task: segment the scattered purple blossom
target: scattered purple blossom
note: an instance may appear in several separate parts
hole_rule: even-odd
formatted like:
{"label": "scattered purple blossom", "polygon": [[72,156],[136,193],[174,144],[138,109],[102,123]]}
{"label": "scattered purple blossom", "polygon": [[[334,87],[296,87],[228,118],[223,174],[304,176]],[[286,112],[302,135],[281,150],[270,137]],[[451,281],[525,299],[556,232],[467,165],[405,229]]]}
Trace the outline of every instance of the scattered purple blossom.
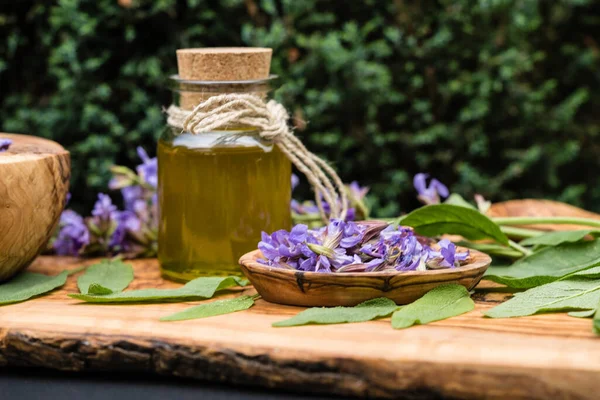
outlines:
{"label": "scattered purple blossom", "polygon": [[456,246],[447,240],[442,240],[431,248],[430,239],[416,235],[412,229],[407,227],[394,228],[383,222],[369,221],[356,223],[339,220],[330,220],[328,226],[313,230],[302,224],[296,225],[290,232],[279,230],[270,235],[263,233],[258,246],[264,258],[258,260],[261,264],[274,267],[310,272],[342,273],[347,272],[410,271],[420,271],[439,268],[454,268],[467,260],[469,252],[457,252]]}
{"label": "scattered purple blossom", "polygon": [[418,199],[426,205],[440,203],[440,198],[445,198],[449,196],[448,188],[442,183],[433,177],[427,186],[427,180],[430,175],[423,173],[419,173],[414,176],[413,182],[414,186],[418,193]]}
{"label": "scattered purple blossom", "polygon": [[3,152],[8,150],[8,149],[12,144],[13,143],[11,139],[1,138],[0,139],[0,152]]}

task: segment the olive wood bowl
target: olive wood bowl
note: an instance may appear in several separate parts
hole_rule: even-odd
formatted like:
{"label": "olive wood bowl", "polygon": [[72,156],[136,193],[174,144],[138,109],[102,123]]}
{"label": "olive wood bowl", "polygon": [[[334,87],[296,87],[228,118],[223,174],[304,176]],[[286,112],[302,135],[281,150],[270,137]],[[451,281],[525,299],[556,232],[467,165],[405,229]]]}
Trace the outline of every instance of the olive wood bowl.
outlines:
{"label": "olive wood bowl", "polygon": [[[424,271],[392,272],[334,273],[303,272],[266,266],[258,263],[257,259],[263,257],[259,249],[242,256],[239,262],[242,270],[261,296],[269,302],[297,306],[353,306],[370,299],[381,297],[389,298],[398,304],[407,304],[416,300],[435,287],[445,284],[459,284],[470,290],[477,285],[491,262],[491,258],[485,254],[471,249],[467,264],[451,269],[441,269]],[[459,246],[458,250],[468,250]]]}
{"label": "olive wood bowl", "polygon": [[56,142],[33,136],[0,133],[0,138],[12,139],[13,143],[8,150],[0,153],[0,282],[7,280],[25,268],[44,250],[56,227],[66,202],[69,187],[70,169],[70,157],[68,152]]}

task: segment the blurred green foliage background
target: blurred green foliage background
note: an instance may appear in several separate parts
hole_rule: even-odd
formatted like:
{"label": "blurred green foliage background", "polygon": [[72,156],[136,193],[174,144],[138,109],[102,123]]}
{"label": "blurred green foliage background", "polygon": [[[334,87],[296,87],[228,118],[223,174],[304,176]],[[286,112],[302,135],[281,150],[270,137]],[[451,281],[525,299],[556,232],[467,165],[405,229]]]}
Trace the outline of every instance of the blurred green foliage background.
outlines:
{"label": "blurred green foliage background", "polygon": [[171,94],[165,89],[166,77],[176,71],[176,48],[218,46],[266,46],[274,48],[273,72],[280,75],[284,84],[276,95],[296,116],[297,132],[312,150],[332,161],[345,180],[356,180],[372,187],[371,203],[379,216],[395,215],[416,206],[411,180],[415,172],[429,172],[466,197],[478,192],[495,201],[511,198],[538,197],[553,198],[600,211],[600,139],[600,2],[591,0],[399,0],[391,1],[279,0],[101,0],[17,1],[0,4],[0,130],[33,134],[57,140],[72,152],[73,166],[72,191],[75,208],[87,208],[106,185],[111,164],[136,165],[135,146],[142,145],[152,153],[164,123],[162,108],[170,103]]}

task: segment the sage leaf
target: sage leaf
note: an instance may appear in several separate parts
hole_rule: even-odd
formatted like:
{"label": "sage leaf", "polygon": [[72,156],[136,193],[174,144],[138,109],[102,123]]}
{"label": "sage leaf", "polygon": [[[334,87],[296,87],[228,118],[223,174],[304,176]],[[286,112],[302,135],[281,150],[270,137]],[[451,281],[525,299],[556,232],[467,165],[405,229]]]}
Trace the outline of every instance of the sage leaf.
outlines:
{"label": "sage leaf", "polygon": [[545,248],[516,262],[508,267],[489,267],[483,278],[515,288],[530,288],[546,284],[568,276],[576,272],[600,265],[600,240],[571,243],[564,243],[557,246]]}
{"label": "sage leaf", "polygon": [[491,309],[487,310],[484,314],[489,317],[496,318],[503,318],[525,316],[546,312],[584,311],[585,310],[595,309],[600,301],[600,280],[594,279],[587,279],[579,277],[572,277],[568,279],[554,282],[531,289],[521,293],[516,293],[514,297],[507,301]]}
{"label": "sage leaf", "polygon": [[436,287],[417,300],[410,304],[403,307],[392,315],[392,328],[399,329],[407,328],[416,324],[425,324],[459,315],[473,310],[475,305],[466,288],[460,285],[454,284],[449,284]]}
{"label": "sage leaf", "polygon": [[493,239],[502,244],[508,245],[508,238],[501,230],[499,226],[487,217],[476,210],[461,206],[448,204],[440,204],[436,205],[430,205],[419,208],[410,213],[401,220],[402,225],[413,227],[416,232],[425,236],[438,236],[444,234],[453,234],[460,235],[470,240],[476,240],[489,238]]}
{"label": "sage leaf", "polygon": [[364,322],[378,318],[388,316],[399,308],[392,300],[385,298],[377,298],[368,300],[353,307],[323,307],[309,308],[286,320],[279,321],[272,324],[273,327],[287,327],[311,324],[334,324]]}
{"label": "sage leaf", "polygon": [[105,295],[114,293],[114,291],[101,285],[96,283],[93,283],[89,285],[88,292],[87,294],[98,295]]}
{"label": "sage leaf", "polygon": [[600,230],[594,229],[587,229],[583,230],[563,231],[550,232],[523,240],[519,244],[523,246],[556,246],[563,243],[572,242],[577,242],[582,240],[588,235],[596,237],[600,236]]}
{"label": "sage leaf", "polygon": [[107,294],[115,292],[120,292],[126,288],[133,280],[134,277],[132,265],[126,264],[119,260],[104,260],[96,264],[92,265],[87,268],[85,273],[80,276],[77,281],[78,287],[82,294],[88,294],[90,285],[95,284],[110,291],[107,293],[105,289],[103,293],[94,292],[89,294]]}
{"label": "sage leaf", "polygon": [[231,299],[219,300],[189,308],[177,313],[161,318],[160,321],[176,321],[205,318],[215,316],[227,314],[248,309],[254,305],[254,297],[245,295]]}
{"label": "sage leaf", "polygon": [[70,297],[92,303],[122,303],[145,302],[164,302],[168,301],[177,302],[210,298],[218,291],[235,286],[245,286],[249,281],[232,276],[227,277],[206,277],[194,279],[183,286],[175,289],[144,289],[113,293],[105,295],[83,294],[69,294]]}
{"label": "sage leaf", "polygon": [[591,310],[577,311],[573,311],[568,313],[569,316],[579,318],[586,318],[593,317],[596,312],[596,310],[592,309]]}
{"label": "sage leaf", "polygon": [[10,304],[20,302],[45,293],[55,289],[64,285],[68,275],[68,271],[64,271],[55,276],[49,276],[37,273],[23,272],[8,282],[0,285],[0,305]]}
{"label": "sage leaf", "polygon": [[600,266],[596,266],[594,267],[578,271],[569,275],[567,275],[561,278],[561,280],[570,278],[571,276],[578,277],[584,277],[590,279],[600,279]]}

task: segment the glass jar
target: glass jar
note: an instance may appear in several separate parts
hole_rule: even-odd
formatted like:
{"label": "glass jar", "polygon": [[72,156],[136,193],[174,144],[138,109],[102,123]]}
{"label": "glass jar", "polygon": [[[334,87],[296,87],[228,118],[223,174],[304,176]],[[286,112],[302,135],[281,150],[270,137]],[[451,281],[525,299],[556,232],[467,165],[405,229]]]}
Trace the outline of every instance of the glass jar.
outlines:
{"label": "glass jar", "polygon": [[[236,126],[224,131],[195,134],[168,125],[158,142],[158,192],[160,211],[158,243],[158,256],[163,276],[172,280],[186,281],[202,276],[242,275],[237,262],[244,253],[256,249],[262,231],[271,232],[280,229],[290,229],[291,221],[290,205],[291,195],[291,163],[275,144],[260,138],[259,133],[254,127]],[[171,76],[171,82],[174,93],[174,104],[188,109],[213,95],[229,93],[250,93],[266,98],[276,76],[264,80],[227,82],[181,80],[178,76]]]}

